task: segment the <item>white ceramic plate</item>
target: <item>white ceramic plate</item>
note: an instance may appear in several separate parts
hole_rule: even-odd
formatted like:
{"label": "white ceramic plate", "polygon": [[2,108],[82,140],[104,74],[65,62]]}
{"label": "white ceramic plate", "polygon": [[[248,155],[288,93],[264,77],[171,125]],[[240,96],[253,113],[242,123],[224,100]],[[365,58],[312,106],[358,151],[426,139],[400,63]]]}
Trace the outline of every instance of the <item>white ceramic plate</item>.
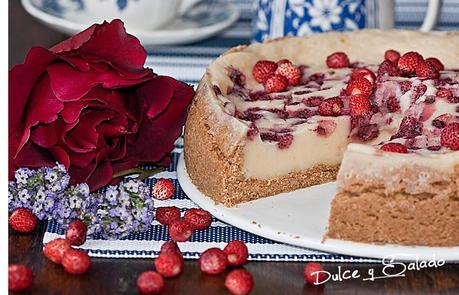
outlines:
{"label": "white ceramic plate", "polygon": [[322,240],[325,233],[332,199],[336,192],[336,183],[325,184],[281,194],[246,203],[230,208],[217,204],[210,198],[201,193],[191,181],[186,170],[183,153],[179,160],[177,168],[177,177],[182,188],[189,198],[219,219],[232,225],[252,233],[272,240],[306,248],[347,255],[382,259],[393,256],[398,260],[414,261],[421,260],[443,259],[447,261],[459,261],[459,247],[436,247],[404,246],[388,244],[384,245],[376,245],[329,239],[324,242]]}
{"label": "white ceramic plate", "polygon": [[[141,42],[145,46],[151,45],[182,44],[194,42],[207,38],[216,34],[227,28],[237,20],[239,16],[239,12],[236,6],[230,2],[226,1],[218,1],[212,5],[199,5],[184,16],[176,20],[160,29],[152,30],[145,30],[127,31],[131,34],[135,35]],[[89,27],[92,23],[88,18],[82,8],[77,5],[71,6],[59,6],[59,2],[53,1],[22,0],[22,4],[27,12],[48,26],[56,30],[66,34],[72,35],[81,31]],[[203,7],[208,10],[202,12]]]}

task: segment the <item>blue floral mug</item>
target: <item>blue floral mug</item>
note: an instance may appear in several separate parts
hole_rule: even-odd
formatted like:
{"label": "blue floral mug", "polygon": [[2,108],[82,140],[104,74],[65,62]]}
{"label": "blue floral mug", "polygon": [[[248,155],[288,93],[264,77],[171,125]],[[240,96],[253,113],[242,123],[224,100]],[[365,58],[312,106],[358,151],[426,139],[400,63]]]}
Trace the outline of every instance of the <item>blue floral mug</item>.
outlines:
{"label": "blue floral mug", "polygon": [[[394,27],[394,0],[256,0],[255,5],[253,21],[253,41],[261,42],[268,38],[273,38],[290,35],[297,36],[307,35],[315,32],[336,31],[343,31],[367,28],[372,28],[389,29]],[[429,31],[435,26],[440,6],[440,0],[429,0],[429,5],[424,22],[420,30],[423,31]]]}

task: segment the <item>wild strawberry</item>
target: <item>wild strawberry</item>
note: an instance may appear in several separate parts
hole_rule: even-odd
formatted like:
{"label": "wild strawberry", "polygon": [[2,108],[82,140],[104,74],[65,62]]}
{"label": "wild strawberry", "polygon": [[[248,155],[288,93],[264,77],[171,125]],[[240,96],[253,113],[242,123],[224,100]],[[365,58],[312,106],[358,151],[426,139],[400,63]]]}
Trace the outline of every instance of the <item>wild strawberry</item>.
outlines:
{"label": "wild strawberry", "polygon": [[16,208],[11,214],[8,221],[10,226],[15,230],[22,233],[28,233],[34,230],[37,224],[37,218],[29,209],[23,208]]}
{"label": "wild strawberry", "polygon": [[184,220],[173,221],[169,226],[169,235],[173,241],[180,242],[184,242],[188,240],[191,236],[193,232],[192,226],[186,221]]}
{"label": "wild strawberry", "polygon": [[61,238],[58,238],[51,241],[44,245],[43,250],[43,254],[50,260],[54,263],[59,264],[61,264],[64,254],[67,250],[71,249],[71,245],[69,241],[65,239]]}
{"label": "wild strawberry", "polygon": [[391,49],[390,49],[386,51],[384,55],[384,59],[389,61],[396,66],[400,58],[400,53],[398,51]]}
{"label": "wild strawberry", "polygon": [[389,111],[390,112],[396,112],[400,110],[400,105],[399,100],[395,97],[397,96],[390,96],[387,101],[387,108]]}
{"label": "wild strawberry", "polygon": [[323,116],[337,116],[341,115],[341,111],[344,106],[342,99],[339,97],[334,97],[324,100],[319,106],[319,114]]}
{"label": "wild strawberry", "polygon": [[288,83],[287,79],[283,76],[275,74],[274,74],[267,79],[264,84],[265,91],[269,93],[277,92],[281,92],[285,90],[288,84]]}
{"label": "wild strawberry", "polygon": [[386,143],[380,147],[381,150],[389,152],[398,153],[408,153],[407,147],[405,145],[398,143]]}
{"label": "wild strawberry", "polygon": [[408,116],[403,118],[401,122],[398,130],[397,133],[392,136],[391,139],[400,137],[411,138],[421,134],[423,126],[422,122],[420,122],[415,118],[411,116]]}
{"label": "wild strawberry", "polygon": [[360,78],[364,78],[368,80],[372,85],[375,83],[376,79],[374,72],[366,68],[358,68],[354,70],[351,75],[351,80],[354,80]]}
{"label": "wild strawberry", "polygon": [[435,79],[439,78],[439,73],[435,66],[430,63],[425,62],[421,62],[416,68],[415,73],[416,71],[416,76],[420,78]]}
{"label": "wild strawberry", "polygon": [[323,268],[320,263],[312,262],[310,262],[305,265],[303,274],[306,282],[308,284],[312,284],[317,285],[323,282],[327,279]]}
{"label": "wild strawberry", "polygon": [[174,206],[169,206],[171,207],[160,207],[156,208],[156,215],[155,215],[158,222],[162,224],[167,226],[176,221],[180,220],[181,216],[180,213],[180,209]]}
{"label": "wild strawberry", "polygon": [[17,292],[23,291],[30,288],[33,282],[33,272],[28,266],[20,264],[9,264],[8,269],[8,288],[10,291]]}
{"label": "wild strawberry", "polygon": [[445,98],[449,98],[453,96],[453,94],[451,90],[452,89],[443,88],[439,88],[436,93],[436,96],[439,97]]}
{"label": "wild strawberry", "polygon": [[273,75],[277,68],[278,67],[276,63],[272,61],[266,60],[261,60],[257,61],[252,70],[252,74],[256,81],[260,83],[265,83],[268,78]]}
{"label": "wild strawberry", "polygon": [[232,294],[237,295],[245,295],[250,293],[254,285],[254,281],[251,273],[244,269],[237,269],[232,271],[226,276],[225,281],[225,286]]}
{"label": "wild strawberry", "polygon": [[202,209],[192,208],[186,211],[184,215],[184,220],[188,222],[192,227],[195,230],[202,230],[206,229],[211,225],[212,221],[212,215],[207,211]]}
{"label": "wild strawberry", "polygon": [[389,61],[388,60],[384,60],[380,65],[378,68],[377,72],[377,76],[381,76],[385,75],[392,76],[399,76],[401,75],[400,71],[397,66],[393,64]]}
{"label": "wild strawberry", "polygon": [[164,277],[168,278],[177,276],[183,271],[184,265],[183,257],[179,253],[169,252],[167,253],[162,253],[156,258],[154,262],[156,270],[159,273]]}
{"label": "wild strawberry", "polygon": [[364,114],[369,112],[371,109],[371,105],[369,100],[367,97],[360,95],[352,95],[349,102],[350,114],[353,116],[360,116]]}
{"label": "wild strawberry", "polygon": [[146,271],[142,273],[141,273],[136,282],[138,292],[143,295],[152,295],[161,294],[164,288],[164,281],[161,275],[154,271]]}
{"label": "wild strawberry", "polygon": [[350,66],[350,62],[348,56],[343,52],[335,52],[326,57],[326,63],[329,68],[343,68],[348,67]]}
{"label": "wild strawberry", "polygon": [[83,251],[74,249],[68,249],[64,254],[62,261],[63,266],[65,271],[71,274],[76,275],[83,274],[87,272],[91,266],[91,260],[87,253]]}
{"label": "wild strawberry", "polygon": [[444,70],[444,66],[439,59],[438,59],[434,57],[430,57],[426,59],[425,58],[425,62],[433,65],[437,70],[438,71],[442,71]]}
{"label": "wild strawberry", "polygon": [[240,266],[244,264],[247,260],[248,256],[248,249],[244,242],[243,242],[239,240],[231,240],[225,247],[223,251],[227,254],[227,257],[229,265],[234,266]]}
{"label": "wild strawberry", "polygon": [[444,128],[445,127],[450,124],[455,122],[455,116],[454,116],[451,114],[443,114],[439,116],[438,116],[433,120],[432,121],[432,125],[437,128],[440,129]]}
{"label": "wild strawberry", "polygon": [[358,78],[353,80],[352,81],[351,79],[347,85],[346,90],[348,95],[360,95],[365,97],[369,97],[371,95],[373,88],[373,86],[367,79],[363,78]]}
{"label": "wild strawberry", "polygon": [[405,53],[403,56],[401,56],[398,62],[398,67],[400,71],[406,74],[414,74],[418,65],[424,61],[423,56],[418,53],[413,51]]}
{"label": "wild strawberry", "polygon": [[290,147],[293,141],[294,137],[292,134],[281,134],[283,135],[279,135],[279,140],[277,144],[277,147],[282,150],[282,149],[286,149]]}
{"label": "wild strawberry", "polygon": [[87,231],[87,227],[85,223],[83,221],[79,220],[73,220],[69,225],[65,233],[66,239],[72,244],[70,245],[79,246],[84,244],[86,240]]}
{"label": "wild strawberry", "polygon": [[441,145],[446,147],[454,151],[459,150],[459,123],[452,123],[442,129],[440,140],[441,140]]}
{"label": "wild strawberry", "polygon": [[160,252],[161,254],[166,253],[177,253],[181,256],[183,256],[176,242],[174,241],[167,241],[165,242],[164,242],[160,249]]}
{"label": "wild strawberry", "polygon": [[402,94],[404,94],[411,89],[412,85],[412,82],[408,80],[406,80],[399,83]]}
{"label": "wild strawberry", "polygon": [[152,189],[152,193],[153,197],[159,200],[164,200],[169,199],[174,195],[175,191],[174,185],[170,179],[166,179],[162,178],[157,180]]}
{"label": "wild strawberry", "polygon": [[223,272],[226,268],[228,264],[227,256],[225,252],[220,249],[216,248],[209,248],[201,254],[201,256],[199,259],[199,264],[201,271],[207,274],[219,274]]}
{"label": "wild strawberry", "polygon": [[288,85],[294,86],[299,84],[302,76],[300,69],[294,65],[289,61],[288,62],[287,60],[280,63],[278,61],[278,66],[276,70],[275,69],[275,74],[283,76],[287,79],[288,83]]}

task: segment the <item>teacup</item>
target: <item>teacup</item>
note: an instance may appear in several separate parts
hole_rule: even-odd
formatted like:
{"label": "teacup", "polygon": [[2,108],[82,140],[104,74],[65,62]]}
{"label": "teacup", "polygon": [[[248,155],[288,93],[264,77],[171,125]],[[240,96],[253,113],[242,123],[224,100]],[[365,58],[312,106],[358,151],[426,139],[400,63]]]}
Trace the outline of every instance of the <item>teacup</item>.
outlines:
{"label": "teacup", "polygon": [[145,30],[156,29],[162,26],[187,12],[193,6],[201,0],[79,0],[82,4],[84,9],[87,14],[88,20],[93,23],[100,22],[117,18],[123,20],[127,29],[136,30]]}
{"label": "teacup", "polygon": [[[289,35],[300,36],[317,32],[334,31],[342,31],[369,28],[389,29],[394,27],[394,0],[256,0],[253,21],[253,41],[261,42],[266,39]],[[429,0],[429,6],[423,24],[419,30],[426,31],[432,30],[436,23],[440,6],[440,0]]]}

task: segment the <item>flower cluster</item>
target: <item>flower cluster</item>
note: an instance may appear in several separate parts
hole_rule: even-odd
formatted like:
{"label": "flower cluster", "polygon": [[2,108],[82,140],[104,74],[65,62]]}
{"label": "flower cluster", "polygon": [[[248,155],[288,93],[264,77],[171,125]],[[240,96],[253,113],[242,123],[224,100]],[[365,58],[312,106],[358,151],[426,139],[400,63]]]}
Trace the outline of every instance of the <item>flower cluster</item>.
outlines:
{"label": "flower cluster", "polygon": [[69,187],[69,177],[63,165],[57,164],[54,168],[45,167],[35,170],[24,168],[18,169],[15,174],[16,181],[9,182],[8,196],[9,212],[21,207],[30,209],[39,219],[54,219],[65,228],[73,219],[80,219],[88,225],[88,235],[93,236],[99,234],[108,239],[120,239],[131,233],[147,230],[153,219],[153,200],[145,183],[136,179],[129,179],[116,186],[109,186],[104,192],[91,193],[88,185],[84,183]]}

